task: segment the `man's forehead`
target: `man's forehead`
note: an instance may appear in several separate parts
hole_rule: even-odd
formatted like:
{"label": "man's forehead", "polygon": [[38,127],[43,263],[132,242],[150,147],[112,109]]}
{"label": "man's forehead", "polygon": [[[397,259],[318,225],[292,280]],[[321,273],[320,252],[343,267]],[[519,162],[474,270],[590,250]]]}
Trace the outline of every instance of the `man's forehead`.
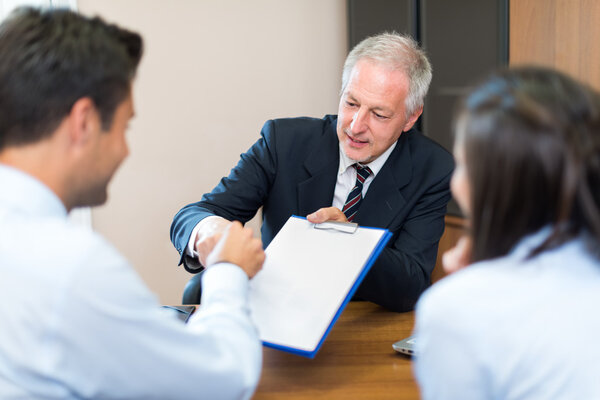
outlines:
{"label": "man's forehead", "polygon": [[393,110],[393,104],[388,104],[390,99],[383,99],[385,98],[379,99],[361,99],[360,96],[355,96],[350,88],[345,92],[344,97],[348,100],[359,103],[368,102],[369,108],[373,110],[387,111],[392,112]]}
{"label": "man's forehead", "polygon": [[404,105],[405,96],[403,91],[399,90],[384,92],[369,92],[360,88],[355,88],[350,85],[349,84],[342,96],[342,100],[349,101],[366,106],[372,110],[376,110],[392,112],[396,112],[398,107]]}

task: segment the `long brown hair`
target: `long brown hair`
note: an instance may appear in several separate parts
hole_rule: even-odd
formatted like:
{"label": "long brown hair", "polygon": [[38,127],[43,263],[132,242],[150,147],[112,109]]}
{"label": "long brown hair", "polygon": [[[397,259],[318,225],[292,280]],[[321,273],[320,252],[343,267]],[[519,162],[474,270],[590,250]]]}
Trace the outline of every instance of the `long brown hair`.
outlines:
{"label": "long brown hair", "polygon": [[520,239],[546,226],[552,226],[551,234],[530,256],[555,247],[576,236],[583,236],[596,256],[600,248],[600,96],[594,90],[557,71],[535,67],[524,67],[497,72],[477,87],[465,98],[456,123],[457,144],[463,148],[471,192],[471,226],[473,238],[472,262],[506,255]]}

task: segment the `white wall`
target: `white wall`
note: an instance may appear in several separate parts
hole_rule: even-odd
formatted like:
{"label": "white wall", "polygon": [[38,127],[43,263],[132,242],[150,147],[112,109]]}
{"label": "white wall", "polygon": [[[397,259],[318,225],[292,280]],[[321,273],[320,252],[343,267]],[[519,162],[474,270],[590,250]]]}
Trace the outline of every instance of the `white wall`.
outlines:
{"label": "white wall", "polygon": [[180,303],[182,290],[190,275],[181,268],[177,268],[178,254],[170,243],[169,228],[173,215],[185,204],[199,200],[203,193],[210,190],[257,138],[263,123],[270,118],[308,115],[317,117],[336,112],[342,64],[347,51],[346,0],[240,0],[168,1],[78,0],[78,8],[83,14],[99,15],[110,21],[140,32],[145,40],[146,50],[134,91],[137,114],[128,132],[131,154],[111,183],[109,203],[93,211],[93,226],[113,243],[132,263],[146,282],[165,304]]}

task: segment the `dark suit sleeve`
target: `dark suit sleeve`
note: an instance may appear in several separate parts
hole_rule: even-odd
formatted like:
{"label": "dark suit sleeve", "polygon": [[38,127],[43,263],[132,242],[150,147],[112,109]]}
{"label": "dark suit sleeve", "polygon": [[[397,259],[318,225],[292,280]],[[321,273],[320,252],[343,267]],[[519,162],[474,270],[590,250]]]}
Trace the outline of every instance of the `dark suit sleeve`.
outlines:
{"label": "dark suit sleeve", "polygon": [[418,201],[405,220],[401,228],[396,232],[367,275],[356,293],[357,298],[374,302],[391,310],[400,312],[412,310],[419,296],[430,284],[431,274],[436,262],[438,242],[444,230],[444,220],[447,204],[450,198],[449,183],[451,176],[452,166],[451,161],[441,179],[430,187]]}
{"label": "dark suit sleeve", "polygon": [[239,162],[231,171],[228,177],[222,178],[218,185],[209,193],[203,195],[201,201],[187,205],[176,214],[172,223],[170,232],[171,240],[181,256],[180,264],[183,263],[186,269],[191,272],[199,272],[202,267],[197,260],[185,255],[185,250],[194,227],[203,219],[209,216],[216,215],[231,221],[235,220],[245,223],[252,219],[263,203],[270,189],[276,173],[275,138],[273,131],[273,121],[267,121],[263,127],[260,138],[246,153],[242,154]]}

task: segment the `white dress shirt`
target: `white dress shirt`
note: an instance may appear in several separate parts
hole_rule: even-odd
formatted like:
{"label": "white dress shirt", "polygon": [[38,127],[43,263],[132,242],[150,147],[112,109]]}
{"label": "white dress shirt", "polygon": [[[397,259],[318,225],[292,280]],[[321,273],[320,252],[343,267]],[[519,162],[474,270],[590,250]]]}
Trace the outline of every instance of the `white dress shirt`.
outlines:
{"label": "white dress shirt", "polygon": [[[332,206],[342,210],[348,196],[356,184],[356,180],[357,174],[356,169],[352,167],[357,162],[347,157],[341,144],[339,146],[339,164],[336,184]],[[362,191],[362,197],[365,198],[370,185],[389,157],[396,145],[396,141],[388,149],[377,158],[368,164],[361,164],[369,167],[372,173],[364,180]]]}
{"label": "white dress shirt", "polygon": [[[357,162],[347,157],[341,144],[339,146],[339,162],[338,171],[332,206],[342,210],[348,196],[356,184],[356,178],[357,174],[356,169],[351,166]],[[396,146],[397,142],[394,142],[388,149],[377,158],[368,164],[362,164],[370,167],[372,173],[364,180],[362,191],[362,197],[365,197],[370,185],[389,157],[391,153]],[[200,221],[194,228],[190,236],[186,252],[190,256],[197,257],[198,255],[195,250],[195,239],[199,230],[208,224],[213,219],[221,219],[221,217],[215,216],[210,216]]]}
{"label": "white dress shirt", "polygon": [[575,240],[526,261],[525,257],[550,231],[545,230],[524,240],[508,256],[472,265],[440,281],[427,290],[418,303],[416,313],[417,356],[415,360],[415,372],[424,399],[507,399],[600,399],[600,346],[597,341],[600,330],[600,261],[590,255],[581,240]]}
{"label": "white dress shirt", "polygon": [[0,289],[3,299],[0,303],[0,399],[74,399],[78,398],[175,399],[229,399],[250,398],[259,379],[262,357],[262,348],[247,309],[248,277],[238,266],[221,263],[209,268],[204,275],[202,305],[187,325],[178,320],[172,311],[163,309],[124,258],[98,234],[69,223],[64,206],[48,188],[32,177],[12,168],[0,165]]}

